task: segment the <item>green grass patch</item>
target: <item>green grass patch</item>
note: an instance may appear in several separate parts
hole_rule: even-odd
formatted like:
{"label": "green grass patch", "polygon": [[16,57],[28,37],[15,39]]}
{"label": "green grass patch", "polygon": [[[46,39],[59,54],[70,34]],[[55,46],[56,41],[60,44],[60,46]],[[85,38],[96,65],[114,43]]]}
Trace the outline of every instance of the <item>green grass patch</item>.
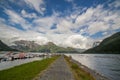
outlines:
{"label": "green grass patch", "polygon": [[67,61],[69,66],[70,66],[75,78],[75,80],[95,80],[92,75],[81,68],[76,64],[72,62],[71,62],[69,57],[65,56],[66,61]]}
{"label": "green grass patch", "polygon": [[51,63],[59,57],[60,56],[54,56],[54,57],[41,60],[42,61],[36,61],[28,63],[18,66],[5,70],[0,71],[0,80],[31,80],[36,77],[39,73],[46,69]]}

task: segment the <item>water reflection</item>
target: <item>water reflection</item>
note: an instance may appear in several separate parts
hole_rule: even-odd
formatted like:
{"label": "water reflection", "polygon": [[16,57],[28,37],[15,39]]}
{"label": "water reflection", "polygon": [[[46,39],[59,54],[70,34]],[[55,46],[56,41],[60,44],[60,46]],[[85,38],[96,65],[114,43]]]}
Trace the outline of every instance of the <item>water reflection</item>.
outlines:
{"label": "water reflection", "polygon": [[107,77],[111,79],[112,80],[120,80],[120,55],[108,54],[67,54],[68,56],[71,55],[73,59],[74,59],[80,62],[84,65],[85,65],[90,68],[94,70]]}
{"label": "water reflection", "polygon": [[[22,55],[22,58],[21,58],[21,55],[19,55],[19,53],[13,54],[10,56],[7,55],[7,57],[6,57],[6,53],[8,53],[8,52],[4,52],[0,54],[0,58],[2,59],[0,60],[0,70],[4,70],[4,69],[12,68],[13,67],[18,65],[24,64],[29,62],[36,61],[36,60],[41,60],[46,58],[50,58],[52,55],[56,55],[56,54],[48,54],[48,53],[25,53],[25,55]],[[13,60],[10,59],[9,61],[9,59],[11,56],[14,56],[14,59]],[[4,57],[6,60],[4,60]],[[15,52],[14,52],[15,53]],[[20,53],[21,54],[21,53]],[[17,55],[17,56],[16,56]]]}
{"label": "water reflection", "polygon": [[11,61],[1,62],[0,65],[0,70],[8,69],[9,68],[19,65],[23,64],[34,61],[43,59],[41,58],[32,58],[28,59],[24,59]]}

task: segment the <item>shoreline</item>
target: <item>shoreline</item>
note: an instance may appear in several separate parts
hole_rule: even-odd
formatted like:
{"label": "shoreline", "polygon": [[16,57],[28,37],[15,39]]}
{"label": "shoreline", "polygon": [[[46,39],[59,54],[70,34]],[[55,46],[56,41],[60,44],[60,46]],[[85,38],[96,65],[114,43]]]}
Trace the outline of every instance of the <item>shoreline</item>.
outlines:
{"label": "shoreline", "polygon": [[74,63],[75,63],[84,70],[89,73],[97,80],[111,80],[101,74],[91,69],[84,65],[83,65],[79,62],[73,59],[70,60]]}

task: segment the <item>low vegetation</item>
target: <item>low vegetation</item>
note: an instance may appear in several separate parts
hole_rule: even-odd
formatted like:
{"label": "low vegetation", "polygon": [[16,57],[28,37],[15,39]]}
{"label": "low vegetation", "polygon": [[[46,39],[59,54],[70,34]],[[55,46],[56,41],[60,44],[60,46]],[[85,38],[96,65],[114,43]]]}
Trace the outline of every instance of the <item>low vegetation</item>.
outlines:
{"label": "low vegetation", "polygon": [[69,66],[70,66],[75,78],[75,80],[96,80],[90,75],[91,74],[85,71],[76,64],[72,62],[71,62],[69,57],[65,56],[66,61],[67,61]]}
{"label": "low vegetation", "polygon": [[5,70],[0,71],[0,80],[32,80],[35,76],[36,78],[36,75],[40,73],[40,72],[44,70],[55,60],[60,56],[56,56],[51,58],[40,60],[42,61],[36,61],[28,63],[18,66]]}

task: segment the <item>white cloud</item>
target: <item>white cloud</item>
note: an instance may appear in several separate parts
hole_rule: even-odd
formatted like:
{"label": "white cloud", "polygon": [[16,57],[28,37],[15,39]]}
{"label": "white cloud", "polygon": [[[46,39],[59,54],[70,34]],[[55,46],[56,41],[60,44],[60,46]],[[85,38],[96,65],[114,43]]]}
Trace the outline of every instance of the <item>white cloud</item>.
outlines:
{"label": "white cloud", "polygon": [[[99,5],[95,8],[89,8],[86,10],[87,11],[77,17],[75,23],[77,28],[78,27],[84,27],[86,31],[86,33],[91,34],[89,35],[93,35],[97,33],[97,32],[106,31],[111,31],[116,29],[120,29],[120,25],[119,21],[120,17],[119,13],[115,13],[108,9],[109,10],[104,9],[102,5]],[[85,26],[83,25],[87,25],[88,29],[86,30]]]}
{"label": "white cloud", "polygon": [[28,21],[27,21],[23,18],[17,13],[12,10],[7,9],[6,8],[4,12],[8,15],[9,19],[9,21],[13,24],[17,24],[22,25],[20,26],[24,29],[28,29],[32,27],[31,26]]}
{"label": "white cloud", "polygon": [[50,32],[50,29],[53,25],[58,23],[59,21],[58,17],[56,17],[60,14],[59,13],[55,13],[54,11],[54,14],[50,16],[43,17],[39,17],[34,20],[33,21],[33,22],[36,26],[32,28],[36,31],[47,32]]}
{"label": "white cloud", "polygon": [[120,7],[120,0],[113,0],[115,1],[108,5],[111,7],[116,7],[116,8]]}
{"label": "white cloud", "polygon": [[48,42],[49,40],[45,37],[43,37],[43,35],[34,31],[29,31],[31,30],[27,31],[22,31],[15,28],[11,26],[6,25],[0,22],[1,27],[0,28],[0,40],[2,40],[9,45],[11,45],[12,42],[18,40],[25,40],[34,41],[38,43],[39,44],[44,44]]}
{"label": "white cloud", "polygon": [[66,40],[69,35],[70,37],[70,34],[58,34],[52,33],[48,33],[45,35],[49,40],[49,41],[53,42],[58,45],[66,47],[64,46],[67,46],[63,44],[65,44],[65,40]]}
{"label": "white cloud", "polygon": [[[65,42],[66,45],[71,46],[76,48],[87,49],[85,48],[90,48],[91,47],[90,44],[90,39],[89,41],[88,38],[87,37],[80,35],[73,35],[69,36]],[[88,44],[88,40],[89,42]]]}
{"label": "white cloud", "polygon": [[94,9],[93,8],[89,8],[88,10],[87,8],[87,11],[80,15],[76,18],[75,24],[79,25],[83,25],[84,24],[88,21],[91,20],[92,16],[94,12]]}
{"label": "white cloud", "polygon": [[19,15],[15,12],[11,10],[7,9],[5,9],[5,13],[9,16],[10,21],[16,23],[21,23],[19,22],[25,23],[26,21]]}
{"label": "white cloud", "polygon": [[98,32],[100,32],[108,30],[110,28],[109,25],[103,22],[94,22],[90,24],[88,28],[88,34],[89,32],[91,36],[92,35]]}
{"label": "white cloud", "polygon": [[55,20],[55,18],[53,17],[42,17],[44,18],[39,18],[33,21],[34,23],[40,26],[45,28],[46,27],[50,27],[54,24]]}
{"label": "white cloud", "polygon": [[6,42],[4,43],[11,44],[12,40],[13,42],[12,38],[17,37],[19,37],[19,33],[18,35],[19,31],[12,27],[4,24],[2,23],[0,23],[1,27],[0,25],[0,40],[2,40]]}
{"label": "white cloud", "polygon": [[34,13],[28,13],[23,9],[21,12],[22,16],[25,18],[37,18],[37,15]]}
{"label": "white cloud", "polygon": [[44,0],[24,0],[26,3],[27,4],[32,8],[33,8],[40,13],[43,14],[46,9],[45,6]]}
{"label": "white cloud", "polygon": [[37,41],[35,42],[41,45],[45,44],[50,41],[45,37],[41,36],[38,36],[33,40]]}
{"label": "white cloud", "polygon": [[71,33],[71,30],[69,30],[73,27],[73,23],[72,22],[67,20],[63,18],[63,20],[62,18],[56,26],[57,26],[56,32],[57,31],[61,33]]}

